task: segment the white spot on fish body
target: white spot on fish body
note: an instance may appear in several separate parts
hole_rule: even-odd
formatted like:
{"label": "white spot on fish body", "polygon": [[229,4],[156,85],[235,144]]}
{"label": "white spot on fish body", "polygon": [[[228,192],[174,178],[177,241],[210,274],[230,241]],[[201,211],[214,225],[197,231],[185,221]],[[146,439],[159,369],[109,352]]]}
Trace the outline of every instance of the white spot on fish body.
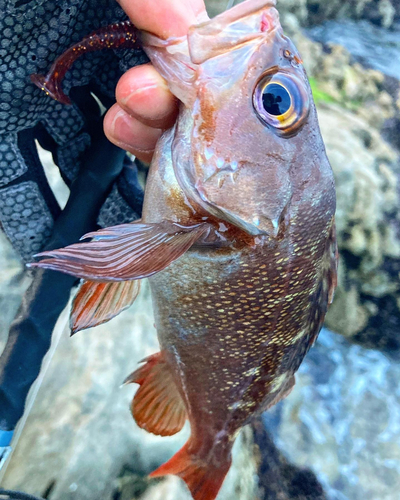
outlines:
{"label": "white spot on fish body", "polygon": [[212,150],[209,148],[205,148],[204,153],[205,158],[206,160],[210,160],[214,154]]}
{"label": "white spot on fish body", "polygon": [[216,165],[218,169],[222,169],[225,165],[225,163],[224,159],[219,157],[216,162]]}
{"label": "white spot on fish body", "polygon": [[286,380],[287,378],[287,373],[283,373],[283,374],[277,377],[276,378],[272,383],[271,386],[271,393],[274,392],[278,391],[282,386]]}

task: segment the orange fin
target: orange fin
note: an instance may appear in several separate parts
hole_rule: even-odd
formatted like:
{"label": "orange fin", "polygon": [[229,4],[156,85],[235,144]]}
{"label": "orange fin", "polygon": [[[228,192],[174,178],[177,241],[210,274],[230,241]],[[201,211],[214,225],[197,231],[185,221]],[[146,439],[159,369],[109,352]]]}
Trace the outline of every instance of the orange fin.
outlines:
{"label": "orange fin", "polygon": [[111,283],[104,283],[89,281],[84,281],[80,287],[74,299],[70,319],[70,326],[72,335],[79,331],[99,325],[109,321],[131,305],[135,300],[140,290],[140,280]]}
{"label": "orange fin", "polygon": [[133,416],[137,424],[142,428],[154,434],[158,435],[167,436],[175,434],[181,430],[187,417],[185,405],[177,388],[170,369],[162,353],[157,353],[143,360],[146,363],[130,375],[125,381],[125,383],[136,383],[141,385],[134,397],[131,408]]}
{"label": "orange fin", "polygon": [[89,280],[98,281],[124,281],[148,277],[162,270],[185,253],[195,242],[207,234],[210,228],[209,224],[204,223],[191,226],[185,226],[175,223],[165,221],[160,223],[153,223],[145,224],[138,222],[116,226],[86,234],[82,239],[92,238],[93,241],[74,244],[61,249],[39,253],[34,257],[45,257],[39,262],[29,264],[30,267],[39,267],[59,271]]}
{"label": "orange fin", "polygon": [[189,453],[190,439],[170,460],[151,473],[149,477],[158,477],[170,474],[176,475],[183,479],[188,487],[192,495],[194,500],[214,500],[220,489],[231,464],[230,456],[222,465],[218,465],[198,459]]}

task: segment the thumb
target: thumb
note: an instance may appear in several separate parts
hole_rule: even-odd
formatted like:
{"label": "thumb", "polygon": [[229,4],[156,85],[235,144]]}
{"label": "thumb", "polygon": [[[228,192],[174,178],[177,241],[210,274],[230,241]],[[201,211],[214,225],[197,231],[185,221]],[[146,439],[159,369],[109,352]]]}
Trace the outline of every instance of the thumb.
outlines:
{"label": "thumb", "polygon": [[150,32],[162,38],[186,35],[189,27],[196,23],[196,18],[200,13],[205,11],[205,5],[203,0],[134,0],[119,0],[120,4],[131,20],[136,27]]}

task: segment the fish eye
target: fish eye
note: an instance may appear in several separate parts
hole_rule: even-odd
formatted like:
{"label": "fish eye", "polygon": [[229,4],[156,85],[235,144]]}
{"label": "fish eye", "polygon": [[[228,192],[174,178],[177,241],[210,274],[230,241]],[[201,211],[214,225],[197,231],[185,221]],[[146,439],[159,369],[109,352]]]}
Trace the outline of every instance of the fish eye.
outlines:
{"label": "fish eye", "polygon": [[271,115],[275,116],[279,116],[284,114],[290,109],[291,105],[291,97],[289,93],[284,86],[279,83],[268,83],[263,90],[262,95],[263,106],[266,112]]}
{"label": "fish eye", "polygon": [[253,105],[258,116],[263,123],[272,127],[281,135],[290,135],[298,131],[301,125],[304,123],[309,111],[309,99],[305,85],[297,76],[287,73],[279,72],[265,74],[259,81],[256,86],[253,97]]}

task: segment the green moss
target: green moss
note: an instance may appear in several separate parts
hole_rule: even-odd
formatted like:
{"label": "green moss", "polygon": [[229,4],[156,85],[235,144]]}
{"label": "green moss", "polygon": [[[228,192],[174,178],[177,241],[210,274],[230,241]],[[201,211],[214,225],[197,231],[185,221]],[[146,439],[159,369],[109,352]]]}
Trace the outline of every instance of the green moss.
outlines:
{"label": "green moss", "polygon": [[343,94],[342,101],[341,101],[345,106],[347,108],[355,111],[360,108],[363,104],[363,100],[347,99],[344,93]]}
{"label": "green moss", "polygon": [[329,94],[321,90],[320,89],[318,83],[316,79],[311,77],[309,80],[314,99],[314,100],[317,105],[322,102],[329,103],[333,103],[337,102],[335,98]]}
{"label": "green moss", "polygon": [[309,80],[314,100],[317,105],[321,103],[334,103],[339,104],[348,109],[353,110],[357,110],[364,103],[360,100],[348,99],[344,91],[340,92],[340,98],[338,99],[334,97],[326,92],[320,89],[320,84],[316,79],[311,77]]}

